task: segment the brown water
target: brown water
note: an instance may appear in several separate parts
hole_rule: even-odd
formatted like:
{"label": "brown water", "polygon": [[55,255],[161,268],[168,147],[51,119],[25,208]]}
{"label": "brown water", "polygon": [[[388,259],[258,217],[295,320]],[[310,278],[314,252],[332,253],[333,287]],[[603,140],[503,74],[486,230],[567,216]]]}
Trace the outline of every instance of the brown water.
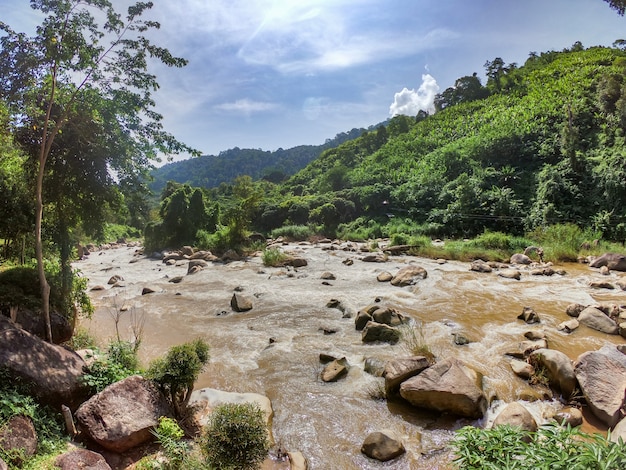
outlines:
{"label": "brown water", "polygon": [[[175,284],[167,282],[170,277],[187,274],[186,263],[169,267],[159,261],[142,257],[139,262],[129,263],[136,248],[125,247],[93,254],[88,259],[75,264],[90,279],[89,285],[105,285],[112,274],[123,275],[127,287],[91,292],[97,313],[82,325],[103,341],[116,335],[112,313],[124,303],[145,320],[141,353],[145,365],[170,347],[201,336],[211,345],[211,363],[195,385],[237,392],[256,392],[270,397],[274,410],[273,435],[282,448],[303,453],[312,469],[451,469],[449,453],[443,450],[457,428],[467,424],[488,425],[504,402],[516,401],[527,384],[512,374],[506,352],[515,351],[529,329],[544,329],[551,348],[560,350],[573,359],[585,351],[623,342],[620,337],[604,335],[582,326],[570,336],[557,331],[555,326],[568,318],[564,310],[569,303],[591,304],[600,301],[626,303],[626,292],[591,289],[587,284],[593,280],[615,280],[618,275],[603,276],[585,265],[564,265],[567,275],[533,276],[524,271],[520,281],[469,271],[469,263],[451,262],[440,264],[433,260],[405,256],[391,257],[387,263],[365,263],[357,251],[323,250],[327,245],[287,245],[283,248],[306,258],[309,266],[295,269],[263,267],[259,256],[244,261],[214,265]],[[362,344],[360,332],[355,331],[353,319],[344,318],[341,310],[325,307],[329,299],[337,299],[354,312],[378,299],[394,306],[420,324],[426,342],[439,359],[455,355],[484,374],[487,396],[496,397],[483,421],[474,422],[441,416],[400,404],[374,400],[369,396],[383,381],[363,371],[365,358],[376,358],[382,361],[408,354],[405,345]],[[387,463],[373,462],[359,452],[362,442],[370,432],[390,428],[403,437],[407,455]],[[414,287],[399,288],[375,280],[379,271],[395,272],[410,262],[425,267],[429,276]],[[335,383],[322,383],[319,354],[323,352],[346,357],[351,367],[347,378]],[[524,403],[539,422],[562,405],[556,400]],[[229,301],[236,288],[253,300],[254,308],[245,314],[232,312]],[[528,326],[516,318],[524,306],[532,307],[542,318],[541,325]],[[131,313],[122,315],[119,329],[124,338],[131,338]],[[456,346],[453,341],[454,332],[461,332],[473,342],[465,346]],[[325,286],[319,275],[327,270],[337,277]],[[592,420],[585,422],[585,431],[605,430]],[[155,287],[158,292],[141,296],[143,286]],[[341,262],[347,259],[355,260],[352,267]],[[337,330],[334,334],[324,334],[324,330]]]}

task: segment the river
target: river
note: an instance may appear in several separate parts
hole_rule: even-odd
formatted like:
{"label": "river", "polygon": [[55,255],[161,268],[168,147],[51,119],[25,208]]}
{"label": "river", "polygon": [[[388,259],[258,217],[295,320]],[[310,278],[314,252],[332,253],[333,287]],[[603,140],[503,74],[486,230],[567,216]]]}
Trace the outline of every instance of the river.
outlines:
{"label": "river", "polygon": [[[556,326],[569,318],[564,311],[569,303],[591,304],[604,301],[626,303],[625,291],[589,288],[590,281],[616,281],[618,274],[605,276],[583,264],[564,264],[565,275],[533,276],[523,269],[521,280],[504,279],[493,273],[470,272],[468,263],[449,261],[441,264],[435,260],[406,256],[390,256],[386,263],[365,263],[355,244],[307,244],[286,244],[282,249],[307,259],[308,265],[297,269],[263,267],[260,255],[227,264],[215,263],[195,274],[188,275],[185,261],[170,267],[156,259],[141,256],[133,263],[136,247],[123,247],[94,253],[73,265],[89,278],[89,286],[107,286],[104,290],[89,292],[97,311],[81,325],[104,343],[115,336],[115,316],[123,304],[130,309],[119,318],[119,330],[125,339],[132,337],[132,324],[143,323],[140,357],[145,366],[170,347],[202,336],[211,346],[211,361],[196,383],[196,388],[208,387],[237,392],[254,392],[268,396],[274,409],[273,436],[283,449],[303,452],[311,470],[342,469],[451,469],[450,454],[445,449],[455,430],[467,424],[488,425],[502,404],[517,400],[528,385],[511,372],[506,352],[517,351],[526,331],[541,329],[547,334],[549,347],[566,353],[573,361],[582,352],[624,342],[621,337],[604,335],[582,326],[570,335],[557,331]],[[392,305],[419,324],[424,340],[438,359],[456,356],[483,374],[486,393],[495,398],[486,416],[480,421],[462,420],[372,398],[373,391],[379,388],[382,380],[363,371],[366,358],[382,361],[409,354],[405,344],[364,344],[352,318],[345,318],[339,309],[326,307],[330,299],[337,299],[354,312],[377,300]],[[388,428],[400,435],[408,452],[403,457],[387,463],[372,461],[359,451],[368,433]],[[385,270],[393,274],[409,263],[423,267],[429,275],[415,286],[401,288],[376,281],[377,274]],[[351,367],[347,377],[335,383],[321,382],[320,352],[346,358]],[[556,400],[524,402],[539,423],[562,405]],[[235,290],[253,301],[253,310],[235,314],[229,304]],[[540,325],[527,325],[516,318],[525,306],[533,308],[541,318]],[[592,417],[585,413],[585,431],[606,431]],[[112,288],[106,283],[113,274],[123,276],[125,287]],[[452,334],[461,333],[471,341],[468,345],[456,346]],[[324,272],[332,273],[336,279],[325,281],[320,278]],[[185,276],[179,284],[167,282],[175,276]],[[147,285],[156,291],[147,295],[140,295]]]}

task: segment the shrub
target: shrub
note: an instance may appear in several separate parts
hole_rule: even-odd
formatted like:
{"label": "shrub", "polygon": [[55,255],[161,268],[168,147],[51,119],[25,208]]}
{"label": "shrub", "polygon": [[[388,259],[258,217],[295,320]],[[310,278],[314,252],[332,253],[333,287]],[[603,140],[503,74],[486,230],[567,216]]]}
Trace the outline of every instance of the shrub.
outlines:
{"label": "shrub", "polygon": [[186,408],[196,380],[209,360],[209,346],[203,339],[197,340],[173,347],[169,350],[164,358],[154,360],[147,371],[147,377],[153,380],[157,384],[172,406],[177,416],[182,417]]}
{"label": "shrub", "polygon": [[163,463],[153,460],[149,462],[150,466],[144,465],[150,469],[159,470],[199,470],[206,469],[206,465],[202,461],[199,456],[194,455],[194,451],[189,441],[184,440],[184,432],[175,420],[163,416],[159,420],[159,424],[153,433],[160,445],[166,459]]}
{"label": "shrub", "polygon": [[202,440],[202,448],[210,464],[221,470],[231,469],[252,470],[258,468],[260,464],[266,457],[269,450],[269,442],[263,412],[255,403],[228,403],[217,406],[211,415]]}
{"label": "shrub", "polygon": [[288,256],[278,248],[271,248],[263,251],[262,256],[262,260],[264,265],[274,267],[281,266],[287,260]]}
{"label": "shrub", "polygon": [[303,225],[288,225],[272,230],[271,237],[274,238],[283,237],[291,241],[302,241],[306,240],[312,236],[313,232],[309,226]]}
{"label": "shrub", "polygon": [[82,376],[82,380],[90,387],[93,393],[97,393],[103,390],[108,386],[122,380],[139,372],[137,351],[132,343],[124,341],[115,341],[110,343],[105,354],[100,355],[97,350],[95,354],[95,359],[88,367],[88,371]]}
{"label": "shrub", "polygon": [[[488,430],[467,426],[459,430],[453,442],[456,463],[460,469],[540,469],[584,470],[591,469],[618,470],[626,467],[626,447],[623,442],[614,443],[599,434],[589,435],[577,429],[565,428],[554,424],[541,427],[537,432],[527,432],[511,426],[499,426]],[[525,435],[529,439],[522,439]]]}

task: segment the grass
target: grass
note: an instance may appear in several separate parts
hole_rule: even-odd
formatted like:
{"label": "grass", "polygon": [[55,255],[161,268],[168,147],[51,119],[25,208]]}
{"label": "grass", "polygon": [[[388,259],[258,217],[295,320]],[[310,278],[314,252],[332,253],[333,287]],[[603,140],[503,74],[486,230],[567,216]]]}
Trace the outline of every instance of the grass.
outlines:
{"label": "grass", "polygon": [[262,256],[262,260],[264,265],[270,267],[278,267],[283,265],[288,258],[288,256],[278,248],[270,248],[263,251]]}
{"label": "grass", "polygon": [[274,238],[282,237],[288,240],[293,241],[304,241],[308,239],[314,235],[314,231],[308,226],[304,225],[289,225],[274,229],[271,233],[271,237]]}
{"label": "grass", "polygon": [[400,328],[402,344],[409,354],[416,356],[425,356],[431,364],[435,362],[435,355],[426,341],[423,331],[423,324],[420,322],[413,324],[405,325]]}

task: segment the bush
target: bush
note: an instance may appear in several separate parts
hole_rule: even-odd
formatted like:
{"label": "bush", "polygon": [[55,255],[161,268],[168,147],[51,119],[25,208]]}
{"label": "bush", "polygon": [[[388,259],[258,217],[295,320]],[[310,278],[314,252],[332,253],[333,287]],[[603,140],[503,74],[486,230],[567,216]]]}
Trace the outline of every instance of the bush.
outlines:
{"label": "bush", "polygon": [[209,346],[202,338],[197,340],[173,347],[169,350],[164,358],[160,358],[152,362],[147,372],[147,377],[155,382],[169,401],[178,417],[182,417],[186,408],[196,380],[209,360]]}
{"label": "bush", "polygon": [[283,237],[291,241],[302,241],[306,240],[312,236],[313,232],[309,226],[303,225],[288,225],[272,230],[271,237],[274,238]]}
{"label": "bush", "polygon": [[273,267],[282,266],[284,262],[288,259],[288,256],[278,248],[271,248],[263,251],[262,256],[262,260],[264,265]]}
{"label": "bush", "polygon": [[535,433],[508,426],[501,426],[491,429],[480,429],[468,426],[459,430],[453,442],[456,463],[460,469],[540,469],[584,470],[591,469],[618,470],[626,467],[626,447],[623,442],[613,443],[599,434],[591,435],[570,427],[564,428],[555,424],[542,427]]}
{"label": "bush", "polygon": [[211,415],[202,440],[202,448],[210,464],[221,470],[231,469],[252,470],[258,468],[260,464],[266,457],[269,450],[269,442],[263,412],[255,403],[240,403],[236,404],[228,403],[217,406]]}
{"label": "bush", "polygon": [[184,432],[175,420],[162,416],[159,420],[159,424],[153,433],[160,445],[166,460],[163,462],[153,460],[149,462],[150,466],[144,465],[146,467],[156,470],[199,470],[206,469],[206,465],[200,460],[199,456],[194,455],[194,450],[188,441],[183,440],[184,436]]}
{"label": "bush", "polygon": [[82,376],[82,380],[90,387],[93,393],[97,393],[103,390],[108,386],[112,384],[120,381],[139,372],[139,367],[136,348],[130,342],[124,341],[115,341],[110,343],[105,354],[100,355],[97,350],[95,354],[95,359],[88,367],[88,371]]}

